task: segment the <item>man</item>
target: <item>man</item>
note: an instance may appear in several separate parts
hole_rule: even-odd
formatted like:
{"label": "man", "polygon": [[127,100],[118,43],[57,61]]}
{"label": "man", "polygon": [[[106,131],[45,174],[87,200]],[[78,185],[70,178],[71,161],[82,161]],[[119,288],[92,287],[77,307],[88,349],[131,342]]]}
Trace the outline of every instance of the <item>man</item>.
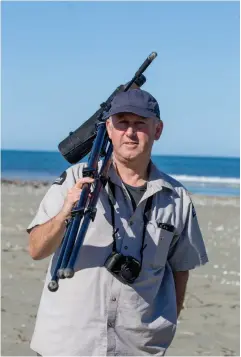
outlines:
{"label": "man", "polygon": [[[79,198],[83,183],[94,183],[92,178],[82,178],[83,164],[74,165],[52,185],[41,203],[37,215],[27,229],[30,233],[29,250],[33,259],[42,259],[54,253],[50,263],[37,317],[31,348],[41,355],[71,355],[75,356],[90,355],[100,356],[113,355],[164,355],[175,334],[177,318],[182,308],[189,270],[206,263],[208,260],[193,204],[185,188],[178,182],[169,176],[159,171],[150,160],[153,143],[160,138],[163,127],[157,101],[149,93],[139,89],[133,89],[117,95],[113,100],[110,111],[106,115],[106,127],[113,146],[113,158],[109,173],[108,184],[100,192],[95,220],[90,225],[75,266],[74,278],[61,281],[57,292],[51,292],[47,289],[65,230],[65,222]],[[132,266],[120,276],[110,270],[109,258],[116,254],[121,255],[122,259],[131,261]]]}

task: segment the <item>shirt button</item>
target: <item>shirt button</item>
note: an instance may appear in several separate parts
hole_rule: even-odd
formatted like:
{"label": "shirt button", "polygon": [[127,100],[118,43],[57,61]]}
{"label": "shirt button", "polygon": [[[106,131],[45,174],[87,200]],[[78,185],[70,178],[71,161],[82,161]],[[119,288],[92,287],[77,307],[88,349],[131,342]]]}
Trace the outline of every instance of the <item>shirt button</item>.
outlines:
{"label": "shirt button", "polygon": [[112,301],[116,301],[116,298],[114,297],[112,297]]}
{"label": "shirt button", "polygon": [[125,247],[123,248],[127,250],[128,248],[128,246],[123,246]]}

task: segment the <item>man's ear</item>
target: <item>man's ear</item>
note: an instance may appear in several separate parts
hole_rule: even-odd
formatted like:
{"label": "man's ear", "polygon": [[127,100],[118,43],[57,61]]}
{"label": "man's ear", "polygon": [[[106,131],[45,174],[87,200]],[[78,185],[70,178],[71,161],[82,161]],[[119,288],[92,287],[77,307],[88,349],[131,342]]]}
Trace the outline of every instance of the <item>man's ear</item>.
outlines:
{"label": "man's ear", "polygon": [[155,131],[156,129],[155,134],[155,140],[158,140],[160,137],[162,133],[163,129],[163,124],[162,120],[159,120],[156,126]]}
{"label": "man's ear", "polygon": [[111,139],[112,126],[112,122],[111,118],[108,118],[106,121],[106,127],[109,138]]}

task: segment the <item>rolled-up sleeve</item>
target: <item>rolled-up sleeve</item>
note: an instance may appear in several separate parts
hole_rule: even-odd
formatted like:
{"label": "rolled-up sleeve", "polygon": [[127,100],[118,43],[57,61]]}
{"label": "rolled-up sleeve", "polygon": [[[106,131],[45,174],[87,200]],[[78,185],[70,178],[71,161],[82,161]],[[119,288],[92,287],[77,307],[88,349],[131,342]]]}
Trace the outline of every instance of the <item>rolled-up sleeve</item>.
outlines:
{"label": "rolled-up sleeve", "polygon": [[198,266],[204,265],[208,262],[208,258],[204,242],[198,221],[194,206],[190,199],[188,206],[186,221],[183,230],[180,235],[176,237],[175,243],[170,250],[168,257],[168,261],[173,271],[185,271],[193,269]]}

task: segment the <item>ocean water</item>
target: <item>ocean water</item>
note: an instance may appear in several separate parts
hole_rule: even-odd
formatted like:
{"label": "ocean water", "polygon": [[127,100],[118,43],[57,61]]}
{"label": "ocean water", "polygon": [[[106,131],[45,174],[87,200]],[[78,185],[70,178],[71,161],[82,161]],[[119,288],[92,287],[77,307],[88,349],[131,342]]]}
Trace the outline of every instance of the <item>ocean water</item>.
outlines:
{"label": "ocean water", "polygon": [[[240,158],[202,157],[186,156],[169,156],[153,155],[152,159],[156,166],[162,171],[172,176],[183,184],[190,192],[199,194],[225,196],[239,196],[240,192]],[[1,172],[2,178],[10,179],[39,180],[47,180],[52,181],[62,173],[66,169],[71,165],[61,156],[60,152],[30,151],[1,150]]]}

